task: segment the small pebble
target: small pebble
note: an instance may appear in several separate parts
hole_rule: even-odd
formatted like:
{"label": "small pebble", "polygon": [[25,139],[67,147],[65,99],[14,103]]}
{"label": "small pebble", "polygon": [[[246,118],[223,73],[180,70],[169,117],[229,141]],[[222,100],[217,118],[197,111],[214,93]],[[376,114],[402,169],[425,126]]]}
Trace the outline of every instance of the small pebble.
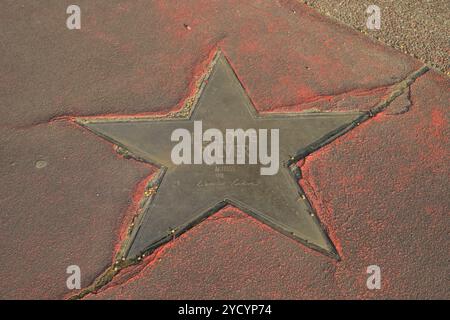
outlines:
{"label": "small pebble", "polygon": [[35,165],[36,168],[39,169],[45,168],[48,164],[47,162],[43,160],[40,160],[36,162]]}

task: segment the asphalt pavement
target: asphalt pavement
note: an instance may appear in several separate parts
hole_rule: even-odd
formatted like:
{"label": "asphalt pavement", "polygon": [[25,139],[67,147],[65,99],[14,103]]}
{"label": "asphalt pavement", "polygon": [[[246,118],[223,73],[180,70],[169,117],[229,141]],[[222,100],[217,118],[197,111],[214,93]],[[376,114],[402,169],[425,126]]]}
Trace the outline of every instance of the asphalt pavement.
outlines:
{"label": "asphalt pavement", "polygon": [[[450,0],[416,0],[412,1],[404,0],[320,0],[300,0],[322,13],[352,27],[369,36],[416,58],[448,75],[450,74]],[[366,26],[366,22],[369,15],[365,12],[369,5],[377,5],[381,10],[381,29],[369,30]]]}

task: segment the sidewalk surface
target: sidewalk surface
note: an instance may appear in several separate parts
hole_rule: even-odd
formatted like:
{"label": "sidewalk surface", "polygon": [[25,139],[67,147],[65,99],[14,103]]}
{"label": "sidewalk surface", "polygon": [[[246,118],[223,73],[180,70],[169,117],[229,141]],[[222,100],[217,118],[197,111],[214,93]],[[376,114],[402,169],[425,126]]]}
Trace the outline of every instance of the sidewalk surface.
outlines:
{"label": "sidewalk surface", "polygon": [[[316,9],[323,14],[338,20],[375,39],[387,44],[436,68],[445,74],[450,76],[450,50],[449,46],[450,28],[450,2],[446,0],[375,0],[299,0]],[[381,29],[368,30],[366,25],[368,14],[362,16],[361,12],[365,12],[370,5],[376,5],[380,8],[381,24]]]}
{"label": "sidewalk surface", "polygon": [[[162,1],[77,1],[83,13],[81,30],[68,30],[65,25],[67,1],[52,1],[44,4],[26,1],[11,1],[0,10],[0,105],[2,113],[0,120],[0,244],[0,299],[63,299],[78,295],[88,299],[183,299],[208,298],[315,299],[450,298],[448,286],[450,187],[448,115],[450,103],[449,78],[432,70],[426,71],[421,62],[326,18],[309,7],[294,0],[217,1],[209,0]],[[367,112],[381,105],[385,107],[381,112],[299,162],[302,174],[300,183],[340,256],[337,260],[310,249],[233,207],[227,207],[164,245],[138,263],[113,272],[116,256],[147,189],[146,184],[159,168],[122,156],[113,145],[77,124],[77,116],[136,117],[168,114],[188,105],[217,50],[225,54],[258,112]],[[68,290],[66,267],[78,264],[82,273],[82,293]],[[382,286],[380,290],[368,290],[366,268],[375,264],[381,268]],[[108,283],[100,283],[95,279],[108,279]]]}

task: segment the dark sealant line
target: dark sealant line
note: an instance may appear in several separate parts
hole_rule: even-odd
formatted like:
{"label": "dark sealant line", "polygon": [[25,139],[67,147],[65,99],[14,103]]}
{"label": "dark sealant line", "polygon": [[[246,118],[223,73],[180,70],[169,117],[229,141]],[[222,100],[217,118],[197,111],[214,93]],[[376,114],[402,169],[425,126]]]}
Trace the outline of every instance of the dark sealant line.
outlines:
{"label": "dark sealant line", "polygon": [[389,96],[389,97],[382,101],[369,111],[364,112],[356,119],[352,122],[344,125],[326,135],[321,139],[311,144],[299,151],[296,155],[289,159],[287,165],[289,166],[303,159],[310,154],[335,140],[374,116],[383,111],[398,97],[404,93],[411,85],[418,78],[424,74],[429,70],[429,66],[424,66],[411,74],[402,81],[395,85],[394,84],[394,89]]}

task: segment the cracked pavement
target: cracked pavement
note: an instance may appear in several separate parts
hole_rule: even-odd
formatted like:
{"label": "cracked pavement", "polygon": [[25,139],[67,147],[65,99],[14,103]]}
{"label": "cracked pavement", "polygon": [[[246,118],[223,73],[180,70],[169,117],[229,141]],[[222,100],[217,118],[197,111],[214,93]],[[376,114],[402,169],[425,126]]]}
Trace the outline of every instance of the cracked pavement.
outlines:
{"label": "cracked pavement", "polygon": [[[52,1],[44,6],[24,1],[10,1],[2,11],[0,45],[2,49],[0,84],[0,104],[3,115],[0,119],[0,172],[4,182],[0,186],[0,235],[2,254],[0,265],[0,299],[56,299],[73,298],[106,299],[181,299],[204,298],[317,299],[450,298],[445,279],[448,274],[448,249],[449,175],[449,80],[411,57],[375,42],[361,34],[331,20],[297,1],[188,1],[176,4],[165,1],[78,1],[83,13],[81,31],[68,31],[64,24],[67,1]],[[113,145],[82,129],[73,120],[77,117],[102,116],[121,118],[171,115],[188,105],[208,67],[209,57],[218,47],[225,51],[258,112],[293,112],[362,111],[367,116],[334,141],[300,161],[302,186],[341,256],[341,261],[335,261],[306,248],[232,207],[227,207],[138,261],[116,261],[117,255],[143,199],[156,168],[116,151]],[[366,267],[375,263],[382,268],[383,286],[381,290],[366,290]],[[82,272],[82,291],[74,292],[66,288],[66,267],[79,264]]]}

